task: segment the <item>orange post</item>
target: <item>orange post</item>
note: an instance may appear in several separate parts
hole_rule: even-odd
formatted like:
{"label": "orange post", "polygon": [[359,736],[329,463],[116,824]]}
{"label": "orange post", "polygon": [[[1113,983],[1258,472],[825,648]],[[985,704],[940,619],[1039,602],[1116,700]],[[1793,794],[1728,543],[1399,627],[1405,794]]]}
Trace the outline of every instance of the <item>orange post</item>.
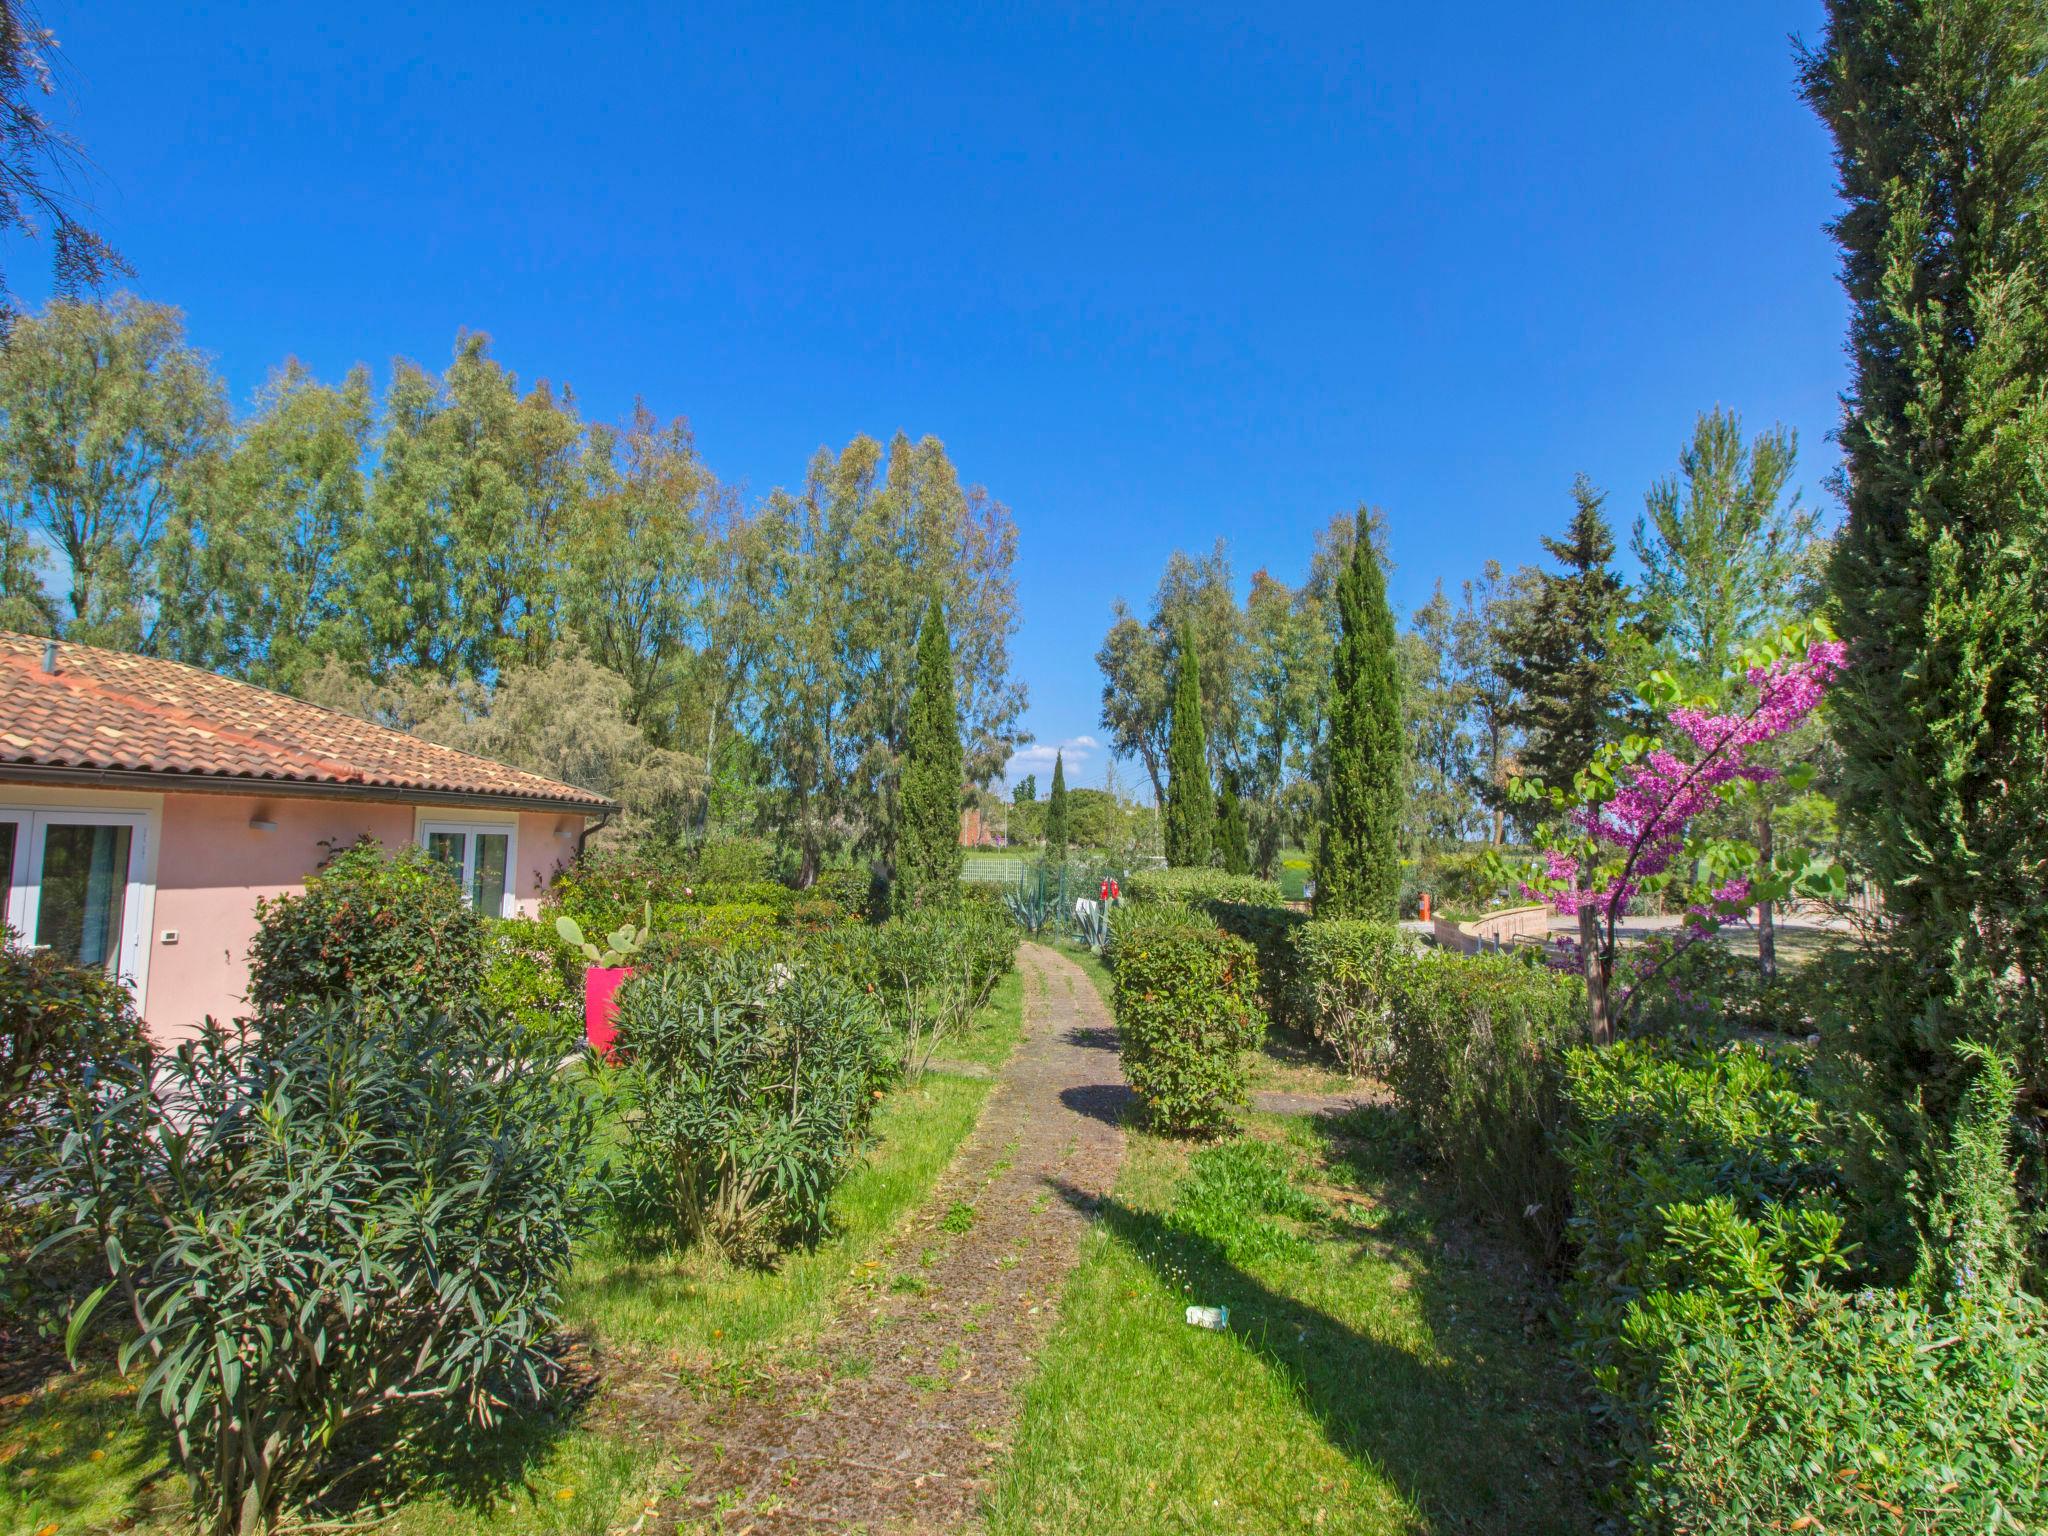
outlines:
{"label": "orange post", "polygon": [[1420,919],[1426,922],[1431,921],[1432,903],[1430,893],[1422,892],[1420,898]]}

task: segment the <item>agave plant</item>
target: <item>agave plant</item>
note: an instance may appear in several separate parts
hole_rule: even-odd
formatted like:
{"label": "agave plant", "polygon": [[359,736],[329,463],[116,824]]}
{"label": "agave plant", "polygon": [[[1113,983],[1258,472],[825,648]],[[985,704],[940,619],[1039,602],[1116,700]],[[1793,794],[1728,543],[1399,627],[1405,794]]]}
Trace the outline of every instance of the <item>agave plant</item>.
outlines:
{"label": "agave plant", "polygon": [[580,950],[591,965],[602,968],[610,968],[625,965],[642,951],[652,937],[651,906],[651,901],[643,907],[643,924],[637,928],[629,923],[622,926],[607,937],[604,949],[587,940],[579,923],[567,914],[556,918],[556,931],[565,942]]}
{"label": "agave plant", "polygon": [[1011,914],[1026,932],[1034,936],[1038,935],[1055,916],[1056,904],[1040,893],[1027,894],[1019,890],[1005,893],[1005,900]]}
{"label": "agave plant", "polygon": [[1109,908],[1107,903],[1090,902],[1077,907],[1075,915],[1075,937],[1098,955],[1105,952],[1110,939]]}

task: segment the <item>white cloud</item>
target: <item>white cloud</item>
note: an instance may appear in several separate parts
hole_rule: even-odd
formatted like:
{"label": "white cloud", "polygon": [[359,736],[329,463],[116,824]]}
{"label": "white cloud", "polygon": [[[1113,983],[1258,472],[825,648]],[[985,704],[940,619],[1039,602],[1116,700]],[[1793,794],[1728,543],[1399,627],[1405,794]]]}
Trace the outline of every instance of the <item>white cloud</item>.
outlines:
{"label": "white cloud", "polygon": [[1011,755],[1005,766],[1005,781],[1013,784],[1027,774],[1049,776],[1053,768],[1056,753],[1064,755],[1065,768],[1070,779],[1095,756],[1099,749],[1098,743],[1092,736],[1080,735],[1054,743],[1035,742],[1021,747]]}

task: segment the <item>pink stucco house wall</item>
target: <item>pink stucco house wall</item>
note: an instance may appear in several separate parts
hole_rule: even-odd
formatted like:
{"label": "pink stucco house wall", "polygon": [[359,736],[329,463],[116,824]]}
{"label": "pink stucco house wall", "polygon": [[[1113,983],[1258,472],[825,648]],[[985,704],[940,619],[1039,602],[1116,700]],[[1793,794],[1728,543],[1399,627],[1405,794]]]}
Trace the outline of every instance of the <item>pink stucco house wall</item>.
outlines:
{"label": "pink stucco house wall", "polygon": [[232,1017],[242,1010],[257,900],[298,890],[330,851],[370,835],[389,848],[417,842],[455,867],[470,901],[493,916],[533,915],[554,872],[574,858],[586,829],[615,809],[602,796],[178,663],[0,632],[0,912],[18,942],[49,946],[80,964],[103,966],[132,989],[153,1035],[165,1042],[188,1035],[205,1016]]}

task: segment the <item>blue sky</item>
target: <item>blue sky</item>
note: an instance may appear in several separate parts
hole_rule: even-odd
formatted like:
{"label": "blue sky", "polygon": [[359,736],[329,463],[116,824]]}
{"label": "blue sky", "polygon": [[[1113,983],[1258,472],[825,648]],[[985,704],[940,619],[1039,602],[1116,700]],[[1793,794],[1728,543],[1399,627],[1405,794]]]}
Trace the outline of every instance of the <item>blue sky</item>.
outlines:
{"label": "blue sky", "polygon": [[[487,330],[508,367],[573,386],[586,415],[619,416],[639,394],[659,413],[688,415],[712,467],[757,492],[799,479],[810,452],[861,432],[939,435],[963,473],[1011,505],[1020,528],[1018,670],[1031,687],[1030,734],[1044,744],[1100,736],[1094,653],[1117,595],[1144,606],[1168,551],[1228,539],[1241,579],[1262,566],[1298,579],[1316,526],[1364,500],[1386,508],[1404,610],[1494,558],[1520,564],[1565,517],[1576,470],[1604,485],[1623,530],[1702,410],[1717,403],[1798,429],[1807,497],[1825,502],[1845,314],[1823,225],[1833,209],[1827,140],[1794,93],[1790,34],[1818,32],[1819,4],[1529,5],[1254,7],[551,7],[488,5],[46,3],[68,64],[68,116],[98,163],[98,221],[136,266],[135,290],[180,306],[242,401],[287,353],[334,377],[356,360],[444,362],[459,327]],[[1101,753],[1077,747],[1080,780],[1100,782]],[[32,254],[12,250],[10,272],[28,294]]]}

